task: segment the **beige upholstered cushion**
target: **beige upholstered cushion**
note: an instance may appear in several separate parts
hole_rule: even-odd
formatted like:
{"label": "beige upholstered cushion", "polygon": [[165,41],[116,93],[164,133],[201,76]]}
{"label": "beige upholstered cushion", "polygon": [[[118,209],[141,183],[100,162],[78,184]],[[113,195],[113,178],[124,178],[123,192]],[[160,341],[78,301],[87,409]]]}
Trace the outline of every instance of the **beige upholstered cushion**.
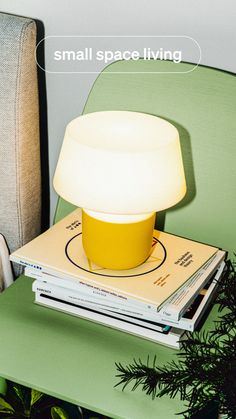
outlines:
{"label": "beige upholstered cushion", "polygon": [[[40,231],[41,219],[41,187],[39,141],[38,90],[37,83],[37,70],[34,55],[36,40],[36,31],[35,22],[30,19],[0,13],[0,230],[6,239],[11,252],[34,238]],[[15,273],[20,274],[19,269],[15,266]]]}
{"label": "beige upholstered cushion", "polygon": [[0,232],[0,292],[5,288],[6,288],[12,284],[13,280],[13,276],[11,267],[9,259],[9,252],[4,238]]}
{"label": "beige upholstered cushion", "polygon": [[4,282],[3,271],[2,261],[0,258],[0,292],[2,292],[4,286]]}

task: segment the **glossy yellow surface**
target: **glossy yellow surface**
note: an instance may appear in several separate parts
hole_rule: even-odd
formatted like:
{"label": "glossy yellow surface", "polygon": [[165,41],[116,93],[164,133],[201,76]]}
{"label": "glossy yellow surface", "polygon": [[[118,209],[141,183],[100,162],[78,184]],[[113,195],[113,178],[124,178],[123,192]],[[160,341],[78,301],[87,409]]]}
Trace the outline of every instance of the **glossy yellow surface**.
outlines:
{"label": "glossy yellow surface", "polygon": [[82,215],[83,245],[86,254],[89,259],[98,265],[110,269],[119,270],[132,268],[144,262],[149,256],[151,249],[153,232],[155,220],[155,213],[142,221],[126,224],[105,222],[92,217],[83,210]]}

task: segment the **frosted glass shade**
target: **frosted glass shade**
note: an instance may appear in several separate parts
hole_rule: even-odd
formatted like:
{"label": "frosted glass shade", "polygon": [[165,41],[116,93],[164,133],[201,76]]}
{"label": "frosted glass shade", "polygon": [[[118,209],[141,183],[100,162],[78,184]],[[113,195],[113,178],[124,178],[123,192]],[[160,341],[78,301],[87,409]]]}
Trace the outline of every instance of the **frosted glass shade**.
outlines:
{"label": "frosted glass shade", "polygon": [[68,201],[87,210],[115,214],[141,214],[159,211],[174,205],[182,199],[186,191],[186,186],[178,132],[174,126],[165,120],[151,115],[136,112],[122,111],[106,111],[87,114],[74,119],[67,125],[64,139],[54,178],[54,187],[58,194]]}

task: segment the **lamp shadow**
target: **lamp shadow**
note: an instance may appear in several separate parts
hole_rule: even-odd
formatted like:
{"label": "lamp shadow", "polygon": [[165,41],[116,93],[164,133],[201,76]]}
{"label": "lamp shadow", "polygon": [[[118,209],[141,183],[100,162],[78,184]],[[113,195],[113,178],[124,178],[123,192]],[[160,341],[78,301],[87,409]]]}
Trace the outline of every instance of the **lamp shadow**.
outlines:
{"label": "lamp shadow", "polygon": [[[160,115],[160,117],[166,120],[176,127],[179,133],[180,139],[180,144],[182,155],[184,168],[187,187],[187,191],[185,197],[176,205],[168,210],[168,212],[173,211],[177,211],[186,206],[193,200],[196,195],[196,185],[194,173],[194,166],[192,154],[191,142],[191,138],[190,134],[184,126],[175,121]],[[166,211],[160,211],[157,215],[155,227],[159,230],[164,230],[165,224]]]}
{"label": "lamp shadow", "polygon": [[[39,98],[39,117],[40,139],[40,150],[41,172],[41,186],[42,190],[41,194],[42,202],[41,225],[42,232],[49,228],[50,206],[50,200],[49,177],[49,162],[48,139],[48,129],[47,106],[46,83],[45,71],[41,70],[45,67],[45,46],[43,40],[38,47],[36,51],[37,62],[39,63],[40,67],[37,65],[38,86]],[[45,36],[45,31],[43,22],[35,18],[34,20],[36,24],[37,34],[37,45]]]}

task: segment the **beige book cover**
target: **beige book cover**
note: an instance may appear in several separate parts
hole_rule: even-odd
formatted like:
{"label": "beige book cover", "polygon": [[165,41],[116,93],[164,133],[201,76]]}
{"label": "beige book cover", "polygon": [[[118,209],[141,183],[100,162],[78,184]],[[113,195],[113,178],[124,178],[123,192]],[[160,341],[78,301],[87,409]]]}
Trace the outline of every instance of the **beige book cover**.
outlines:
{"label": "beige book cover", "polygon": [[13,253],[10,258],[14,262],[66,279],[75,281],[79,279],[121,295],[125,295],[154,305],[158,308],[198,270],[208,260],[217,252],[217,248],[160,231],[154,230],[152,251],[149,258],[142,265],[130,270],[113,271],[94,265],[86,256],[83,250],[82,239],[81,210],[77,209],[41,235]]}

